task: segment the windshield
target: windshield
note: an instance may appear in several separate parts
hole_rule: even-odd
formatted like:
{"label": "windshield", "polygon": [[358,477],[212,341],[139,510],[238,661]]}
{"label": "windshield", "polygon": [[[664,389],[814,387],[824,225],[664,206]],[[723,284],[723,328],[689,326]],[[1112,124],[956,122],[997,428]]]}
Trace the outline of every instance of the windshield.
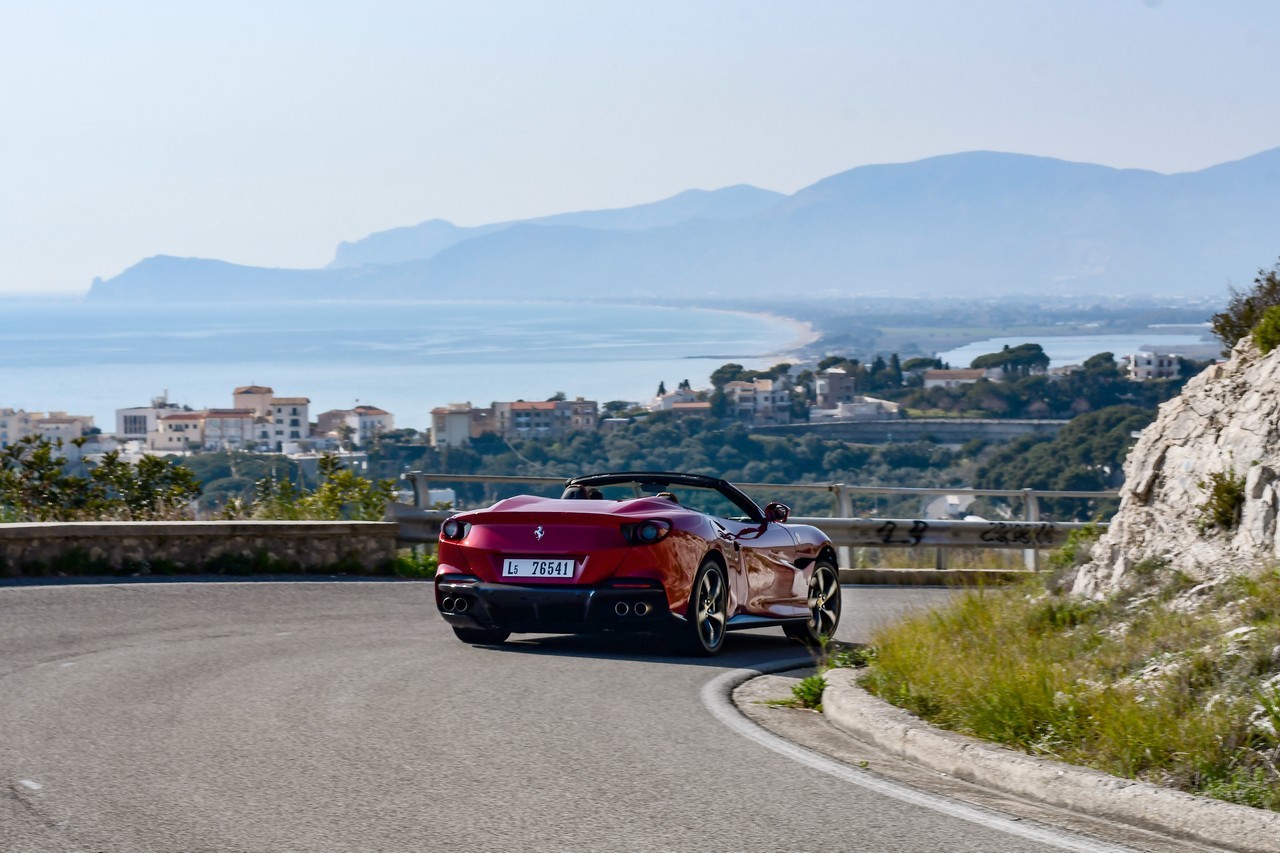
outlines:
{"label": "windshield", "polygon": [[720,489],[709,486],[676,482],[654,477],[645,477],[598,484],[586,483],[567,487],[563,497],[571,499],[595,499],[619,501],[651,496],[666,496],[682,506],[714,516],[744,522],[759,521],[759,510],[745,496],[724,494]]}

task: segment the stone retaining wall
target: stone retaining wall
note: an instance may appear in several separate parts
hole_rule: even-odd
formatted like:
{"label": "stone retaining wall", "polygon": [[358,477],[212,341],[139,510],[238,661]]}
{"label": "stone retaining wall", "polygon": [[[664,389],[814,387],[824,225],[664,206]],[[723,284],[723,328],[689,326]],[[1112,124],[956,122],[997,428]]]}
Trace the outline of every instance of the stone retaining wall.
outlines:
{"label": "stone retaining wall", "polygon": [[0,524],[0,577],[93,574],[201,573],[246,574],[262,572],[313,572],[330,571],[386,573],[395,555],[397,524],[385,522],[321,521],[213,521],[209,522],[85,522]]}

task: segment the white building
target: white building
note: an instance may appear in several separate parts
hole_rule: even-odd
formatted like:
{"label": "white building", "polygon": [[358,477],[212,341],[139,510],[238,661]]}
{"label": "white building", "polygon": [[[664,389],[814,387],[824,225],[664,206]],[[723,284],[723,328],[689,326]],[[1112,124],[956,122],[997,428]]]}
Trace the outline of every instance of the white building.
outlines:
{"label": "white building", "polygon": [[120,441],[139,440],[146,440],[149,434],[157,431],[159,417],[183,411],[179,406],[169,403],[166,393],[154,398],[150,407],[137,407],[117,409],[115,434]]}
{"label": "white building", "polygon": [[147,448],[153,451],[173,453],[183,453],[203,448],[203,432],[205,412],[179,412],[161,417],[158,421],[156,430],[147,436]]}
{"label": "white building", "polygon": [[21,409],[5,408],[0,408],[0,447],[15,443],[28,435],[35,434],[34,421],[42,417],[42,413],[29,413]]}
{"label": "white building", "polygon": [[359,405],[349,410],[333,410],[317,415],[317,434],[341,438],[347,433],[355,446],[365,446],[379,435],[394,430],[394,415],[375,406]]}
{"label": "white building", "polygon": [[935,387],[954,388],[975,383],[980,379],[989,378],[988,372],[982,369],[970,368],[972,369],[953,369],[949,370],[935,369],[926,370],[923,374],[923,387],[927,389]]}
{"label": "white building", "polygon": [[901,406],[896,402],[863,396],[855,396],[852,401],[837,403],[834,408],[810,408],[810,422],[842,422],[895,419],[901,417]]}
{"label": "white building", "polygon": [[250,385],[235,388],[233,392],[233,409],[251,409],[257,417],[265,417],[271,414],[274,392],[271,387],[265,386]]}
{"label": "white building", "polygon": [[210,409],[204,412],[202,446],[207,450],[222,450],[245,449],[254,445],[255,414],[252,409],[244,408]]}
{"label": "white building", "polygon": [[1129,378],[1136,381],[1144,381],[1154,379],[1170,379],[1178,377],[1180,369],[1180,357],[1173,354],[1161,354],[1142,352],[1127,355],[1123,357],[1128,368]]}
{"label": "white building", "polygon": [[691,389],[679,389],[655,397],[648,407],[649,411],[672,411],[676,405],[698,402],[698,394]]}
{"label": "white building", "polygon": [[265,430],[260,428],[259,433],[266,432],[270,433],[263,442],[276,451],[282,451],[286,442],[295,442],[310,436],[309,408],[310,398],[302,397],[272,397],[270,401],[270,423]]}
{"label": "white building", "polygon": [[94,427],[94,422],[92,416],[77,416],[69,415],[65,412],[50,412],[45,416],[37,419],[34,423],[36,433],[52,443],[61,441],[65,444],[74,439],[79,438],[89,433]]}
{"label": "white building", "polygon": [[750,381],[737,380],[726,383],[722,389],[729,402],[729,409],[732,416],[757,426],[790,423],[790,399],[791,383],[786,378],[774,379],[758,378]]}
{"label": "white building", "polygon": [[492,419],[492,409],[478,410],[469,402],[464,403],[451,403],[444,407],[437,407],[432,410],[431,445],[435,447],[458,447],[466,445],[474,435],[478,434],[475,430],[480,422]]}

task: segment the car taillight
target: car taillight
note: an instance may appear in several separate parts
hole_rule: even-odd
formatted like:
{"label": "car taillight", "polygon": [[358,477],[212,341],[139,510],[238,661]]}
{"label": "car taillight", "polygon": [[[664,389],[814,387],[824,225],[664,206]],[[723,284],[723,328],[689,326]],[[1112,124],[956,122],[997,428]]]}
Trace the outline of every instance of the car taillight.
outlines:
{"label": "car taillight", "polygon": [[462,522],[454,518],[450,518],[444,522],[441,528],[440,534],[442,538],[453,541],[457,541],[465,538],[472,526],[469,522]]}
{"label": "car taillight", "polygon": [[635,545],[646,545],[658,542],[665,538],[672,531],[670,522],[659,519],[654,519],[633,524],[623,525],[622,532],[628,543]]}

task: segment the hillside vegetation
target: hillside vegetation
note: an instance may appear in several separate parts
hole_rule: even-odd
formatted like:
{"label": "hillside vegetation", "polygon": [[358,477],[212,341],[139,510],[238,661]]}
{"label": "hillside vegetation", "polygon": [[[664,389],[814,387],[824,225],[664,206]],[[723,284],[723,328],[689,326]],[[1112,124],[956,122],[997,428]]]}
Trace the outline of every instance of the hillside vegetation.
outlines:
{"label": "hillside vegetation", "polygon": [[[1266,346],[1280,317],[1280,291],[1273,272],[1260,272],[1252,293],[1237,294],[1213,325],[1232,356],[1189,381],[1180,397],[1164,405],[1125,459],[1121,506],[1098,541],[1077,535],[1056,559],[1057,570],[1042,581],[1020,589],[976,592],[951,606],[878,632],[863,686],[937,724],[1027,751],[1246,805],[1280,811],[1280,451],[1280,351]],[[1071,435],[1064,429],[1059,453],[1069,453]],[[1032,459],[1040,448],[1030,448],[1021,458]]]}

